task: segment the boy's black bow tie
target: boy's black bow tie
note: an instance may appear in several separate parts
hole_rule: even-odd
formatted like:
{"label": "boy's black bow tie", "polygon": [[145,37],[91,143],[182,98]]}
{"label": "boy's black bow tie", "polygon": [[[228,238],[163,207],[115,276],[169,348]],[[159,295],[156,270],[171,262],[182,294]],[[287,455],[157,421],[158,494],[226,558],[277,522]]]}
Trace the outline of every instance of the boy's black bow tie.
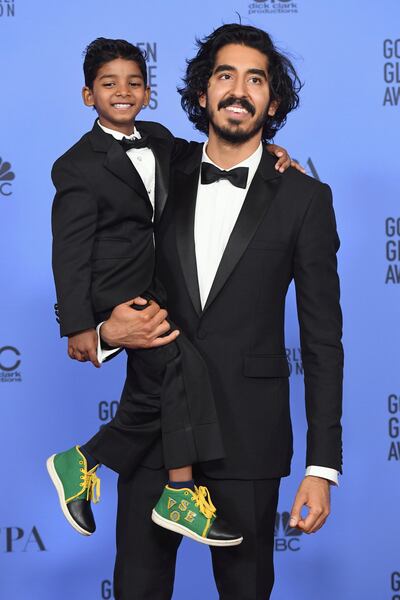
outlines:
{"label": "boy's black bow tie", "polygon": [[210,163],[206,162],[202,162],[201,167],[201,184],[210,184],[221,179],[227,179],[235,186],[244,189],[246,188],[249,170],[248,167],[237,167],[228,171],[222,170]]}
{"label": "boy's black bow tie", "polygon": [[124,150],[127,151],[133,148],[136,149],[140,149],[142,148],[149,147],[149,136],[147,135],[142,135],[141,139],[137,138],[129,139],[125,137],[118,141],[121,145]]}

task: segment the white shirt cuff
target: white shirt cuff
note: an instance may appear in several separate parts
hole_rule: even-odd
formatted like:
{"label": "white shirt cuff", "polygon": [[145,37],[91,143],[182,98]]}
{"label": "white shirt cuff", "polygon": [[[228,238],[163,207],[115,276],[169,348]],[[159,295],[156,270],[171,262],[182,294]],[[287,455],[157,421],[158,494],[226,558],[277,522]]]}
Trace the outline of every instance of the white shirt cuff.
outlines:
{"label": "white shirt cuff", "polygon": [[102,364],[106,359],[114,354],[120,350],[120,348],[115,348],[107,350],[102,348],[102,342],[100,334],[100,329],[104,322],[104,321],[99,324],[98,324],[96,328],[97,336],[97,358],[100,364]]}
{"label": "white shirt cuff", "polygon": [[339,474],[337,470],[330,468],[323,467],[317,466],[308,466],[306,470],[305,476],[314,476],[323,478],[329,480],[333,485],[334,483],[337,487],[339,483],[338,478]]}

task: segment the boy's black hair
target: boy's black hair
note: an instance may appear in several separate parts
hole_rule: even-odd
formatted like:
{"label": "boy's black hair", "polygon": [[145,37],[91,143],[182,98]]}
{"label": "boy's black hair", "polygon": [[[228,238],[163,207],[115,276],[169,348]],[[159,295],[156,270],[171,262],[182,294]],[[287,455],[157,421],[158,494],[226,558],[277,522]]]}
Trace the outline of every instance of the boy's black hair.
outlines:
{"label": "boy's black hair", "polygon": [[91,42],[87,47],[84,54],[85,57],[83,67],[85,79],[85,85],[92,90],[94,79],[96,78],[98,70],[105,64],[115,59],[120,58],[127,60],[131,60],[137,63],[143,77],[145,88],[147,85],[147,73],[145,57],[142,51],[137,47],[125,40],[117,39],[109,39],[101,37]]}
{"label": "boy's black hair", "polygon": [[292,110],[298,107],[299,99],[299,92],[302,86],[294,67],[288,58],[277,50],[268,34],[264,31],[256,27],[238,24],[226,24],[213,31],[210,35],[201,40],[197,38],[198,54],[192,59],[187,61],[186,75],[183,79],[184,86],[178,90],[181,96],[181,103],[189,118],[197,129],[207,134],[209,125],[207,110],[199,105],[199,96],[207,92],[208,81],[212,74],[217,52],[223,47],[229,44],[238,44],[256,49],[265,55],[268,60],[268,74],[270,93],[270,101],[276,100],[279,104],[274,116],[268,116],[264,125],[262,136],[264,141],[272,139],[278,130],[285,124],[287,115]]}

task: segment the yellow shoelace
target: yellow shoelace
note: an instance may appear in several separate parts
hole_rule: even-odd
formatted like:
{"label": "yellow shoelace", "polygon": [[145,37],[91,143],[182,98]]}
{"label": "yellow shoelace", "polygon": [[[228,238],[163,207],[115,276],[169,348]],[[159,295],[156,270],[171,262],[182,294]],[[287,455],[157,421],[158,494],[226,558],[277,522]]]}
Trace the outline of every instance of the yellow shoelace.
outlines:
{"label": "yellow shoelace", "polygon": [[208,519],[211,519],[216,513],[216,508],[213,504],[211,500],[209,491],[207,487],[203,486],[195,486],[195,490],[192,495],[192,499],[195,501],[195,505],[199,508],[200,512]]}
{"label": "yellow shoelace", "polygon": [[90,471],[86,471],[83,469],[81,469],[82,474],[81,479],[83,480],[80,485],[82,487],[82,491],[86,491],[86,500],[91,501],[94,503],[98,503],[100,499],[100,478],[96,474],[97,466],[94,470]]}

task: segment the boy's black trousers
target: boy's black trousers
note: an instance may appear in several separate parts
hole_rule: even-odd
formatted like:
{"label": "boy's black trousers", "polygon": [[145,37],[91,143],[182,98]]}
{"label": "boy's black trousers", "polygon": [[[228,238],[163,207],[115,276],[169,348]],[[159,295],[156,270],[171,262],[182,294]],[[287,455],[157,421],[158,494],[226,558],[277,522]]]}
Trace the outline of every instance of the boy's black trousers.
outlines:
{"label": "boy's black trousers", "polygon": [[[125,477],[129,477],[139,465],[150,461],[151,466],[160,467],[164,465],[166,469],[177,468],[196,463],[223,458],[224,453],[211,386],[206,365],[199,353],[181,332],[177,340],[161,347],[150,349],[127,350],[127,375],[118,410],[114,419],[85,444],[85,448],[95,459]],[[162,436],[162,453],[155,443]]]}

